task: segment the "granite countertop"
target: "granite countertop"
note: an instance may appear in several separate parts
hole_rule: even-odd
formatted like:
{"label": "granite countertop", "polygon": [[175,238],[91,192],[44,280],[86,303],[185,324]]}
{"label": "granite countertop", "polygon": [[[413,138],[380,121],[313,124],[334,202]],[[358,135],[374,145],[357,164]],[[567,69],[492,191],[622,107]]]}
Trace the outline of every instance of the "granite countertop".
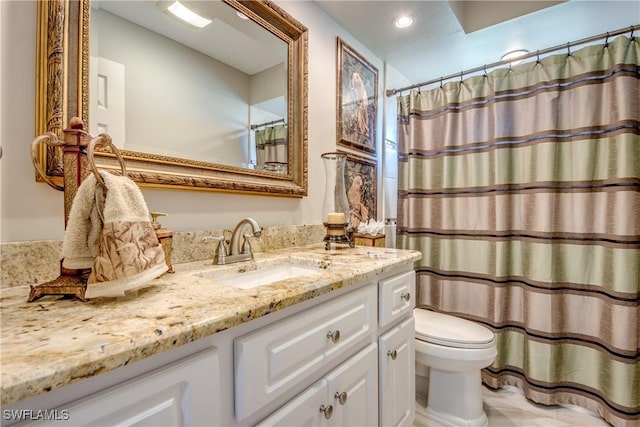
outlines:
{"label": "granite countertop", "polygon": [[[65,386],[208,336],[320,295],[339,289],[398,267],[411,265],[422,256],[416,251],[366,247],[326,251],[323,244],[256,254],[254,260],[223,266],[213,266],[209,260],[174,265],[176,273],[162,275],[135,295],[119,298],[99,298],[85,302],[46,297],[31,303],[26,302],[29,292],[27,285],[0,289],[1,336],[0,341],[1,379],[1,405],[6,405]],[[242,289],[216,283],[214,279],[199,277],[197,272],[216,272],[205,277],[221,277],[285,263],[318,267],[321,271],[310,278],[294,278],[251,289]]]}

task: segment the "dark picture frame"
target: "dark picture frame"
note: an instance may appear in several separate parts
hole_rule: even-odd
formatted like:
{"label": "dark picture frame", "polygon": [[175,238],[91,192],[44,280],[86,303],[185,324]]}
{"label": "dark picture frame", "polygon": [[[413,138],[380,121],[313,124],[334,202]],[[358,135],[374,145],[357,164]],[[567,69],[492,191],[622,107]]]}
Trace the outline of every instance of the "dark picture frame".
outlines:
{"label": "dark picture frame", "polygon": [[338,151],[347,156],[345,168],[345,185],[351,213],[350,224],[357,229],[359,222],[366,222],[370,219],[377,219],[377,165],[376,160],[363,157],[343,151]]}
{"label": "dark picture frame", "polygon": [[376,146],[378,91],[378,70],[361,55],[338,37],[337,43],[337,144],[368,153],[375,156],[376,152]]}

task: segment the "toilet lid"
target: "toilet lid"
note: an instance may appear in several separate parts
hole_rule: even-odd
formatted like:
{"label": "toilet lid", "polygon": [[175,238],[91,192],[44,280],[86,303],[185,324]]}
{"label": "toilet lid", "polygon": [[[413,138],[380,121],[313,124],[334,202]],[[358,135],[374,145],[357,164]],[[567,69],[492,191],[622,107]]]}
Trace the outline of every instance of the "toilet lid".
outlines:
{"label": "toilet lid", "polygon": [[417,339],[428,342],[449,347],[464,348],[485,348],[493,345],[494,337],[493,332],[481,325],[471,321],[453,316],[417,308],[414,309],[415,327],[415,334]]}

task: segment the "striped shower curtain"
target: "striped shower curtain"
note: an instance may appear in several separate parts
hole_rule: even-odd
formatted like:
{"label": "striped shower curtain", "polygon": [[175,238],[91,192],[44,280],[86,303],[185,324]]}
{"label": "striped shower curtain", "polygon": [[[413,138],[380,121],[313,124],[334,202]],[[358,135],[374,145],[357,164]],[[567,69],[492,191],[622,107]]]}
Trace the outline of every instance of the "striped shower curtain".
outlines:
{"label": "striped shower curtain", "polygon": [[399,142],[398,247],[420,250],[424,256],[416,268],[418,277],[418,306],[463,317],[484,324],[496,333],[498,353],[496,361],[482,372],[483,382],[494,389],[507,384],[521,388],[529,399],[545,405],[576,404],[599,414],[613,426],[640,426],[640,92],[639,41],[622,36],[609,43],[566,52],[509,68],[398,97]]}
{"label": "striped shower curtain", "polygon": [[260,169],[274,170],[279,171],[286,171],[288,154],[287,133],[287,129],[286,125],[275,125],[266,127],[255,132],[256,150],[257,164]]}

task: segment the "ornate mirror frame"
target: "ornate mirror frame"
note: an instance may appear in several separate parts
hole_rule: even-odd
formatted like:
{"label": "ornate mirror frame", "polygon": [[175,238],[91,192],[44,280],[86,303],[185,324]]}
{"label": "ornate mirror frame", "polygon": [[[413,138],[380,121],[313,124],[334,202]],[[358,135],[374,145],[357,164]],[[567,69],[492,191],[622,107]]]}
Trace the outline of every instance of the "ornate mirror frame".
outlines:
{"label": "ornate mirror frame", "polygon": [[[169,189],[202,190],[296,197],[306,196],[308,187],[307,152],[307,128],[308,33],[306,28],[282,9],[269,0],[222,0],[284,41],[288,47],[288,92],[287,96],[289,168],[287,174],[253,170],[237,167],[126,150],[120,150],[127,164],[128,176],[142,186]],[[49,0],[37,2],[37,19],[36,126],[36,135],[52,132],[61,137],[63,128],[73,116],[82,118],[87,130],[89,122],[89,58],[90,0]],[[58,147],[47,147],[43,146],[37,154],[37,161],[55,184],[62,185],[62,157]],[[119,169],[114,155],[107,151],[96,153],[100,167]],[[42,180],[36,173],[36,180]]]}

